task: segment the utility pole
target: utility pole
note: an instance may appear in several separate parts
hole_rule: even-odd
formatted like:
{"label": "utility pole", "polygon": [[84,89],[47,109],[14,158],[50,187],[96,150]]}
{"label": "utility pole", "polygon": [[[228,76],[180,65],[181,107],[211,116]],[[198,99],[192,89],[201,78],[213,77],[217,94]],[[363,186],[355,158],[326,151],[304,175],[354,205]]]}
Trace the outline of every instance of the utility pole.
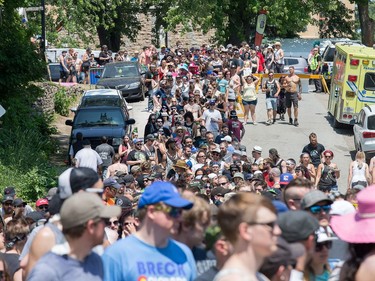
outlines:
{"label": "utility pole", "polygon": [[45,21],[45,0],[41,0],[41,24],[42,32],[41,36],[40,49],[43,55],[45,54],[45,48],[46,38]]}

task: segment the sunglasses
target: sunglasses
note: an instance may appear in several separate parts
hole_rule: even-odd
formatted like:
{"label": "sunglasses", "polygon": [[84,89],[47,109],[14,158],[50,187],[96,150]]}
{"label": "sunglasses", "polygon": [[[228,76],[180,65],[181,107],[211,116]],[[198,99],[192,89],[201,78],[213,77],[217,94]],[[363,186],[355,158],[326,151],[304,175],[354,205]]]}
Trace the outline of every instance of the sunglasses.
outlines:
{"label": "sunglasses", "polygon": [[223,183],[219,183],[219,185],[223,186],[229,183],[227,182],[221,182]]}
{"label": "sunglasses", "polygon": [[250,225],[258,225],[267,226],[271,228],[271,230],[273,230],[277,224],[276,221],[271,221],[273,222],[263,223],[258,222],[248,223]]}
{"label": "sunglasses", "polygon": [[42,205],[38,207],[39,209],[46,210],[48,209],[48,205]]}
{"label": "sunglasses", "polygon": [[156,204],[155,206],[154,204],[156,212],[157,211],[160,211],[164,213],[169,215],[170,217],[175,218],[179,218],[181,216],[182,210],[181,208],[178,208],[162,204]]}
{"label": "sunglasses", "polygon": [[108,221],[110,220],[106,221],[106,225],[108,226],[115,225],[113,226],[118,226],[119,225],[119,221],[118,220],[112,221]]}
{"label": "sunglasses", "polygon": [[328,250],[332,248],[332,241],[325,241],[327,242],[317,243],[316,242],[315,251],[318,252],[319,252],[323,250],[323,247],[326,247]]}
{"label": "sunglasses", "polygon": [[325,206],[314,206],[310,207],[310,211],[314,214],[317,214],[321,212],[321,211],[328,212],[331,210],[331,205],[327,205]]}

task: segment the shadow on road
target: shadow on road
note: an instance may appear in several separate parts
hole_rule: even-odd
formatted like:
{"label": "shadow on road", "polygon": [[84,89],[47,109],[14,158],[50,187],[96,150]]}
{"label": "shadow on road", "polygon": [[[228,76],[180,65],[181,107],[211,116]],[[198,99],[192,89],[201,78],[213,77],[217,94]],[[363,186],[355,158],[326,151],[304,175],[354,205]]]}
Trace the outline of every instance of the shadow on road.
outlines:
{"label": "shadow on road", "polygon": [[328,114],[324,116],[327,121],[335,132],[340,135],[353,136],[353,127],[352,125],[342,124],[341,125],[339,128],[335,128],[333,124],[333,118],[330,114],[326,113]]}

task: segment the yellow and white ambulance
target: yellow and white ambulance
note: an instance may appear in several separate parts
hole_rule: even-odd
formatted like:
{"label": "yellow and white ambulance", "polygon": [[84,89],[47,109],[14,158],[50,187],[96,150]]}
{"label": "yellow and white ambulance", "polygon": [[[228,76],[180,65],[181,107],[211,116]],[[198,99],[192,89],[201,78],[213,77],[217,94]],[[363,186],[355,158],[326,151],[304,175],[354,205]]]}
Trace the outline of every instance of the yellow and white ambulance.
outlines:
{"label": "yellow and white ambulance", "polygon": [[363,46],[344,44],[346,43],[337,43],[332,72],[332,77],[328,107],[328,112],[334,117],[333,127],[338,127],[342,124],[354,124],[355,118],[361,109],[366,105],[371,105],[375,104],[375,48]]}

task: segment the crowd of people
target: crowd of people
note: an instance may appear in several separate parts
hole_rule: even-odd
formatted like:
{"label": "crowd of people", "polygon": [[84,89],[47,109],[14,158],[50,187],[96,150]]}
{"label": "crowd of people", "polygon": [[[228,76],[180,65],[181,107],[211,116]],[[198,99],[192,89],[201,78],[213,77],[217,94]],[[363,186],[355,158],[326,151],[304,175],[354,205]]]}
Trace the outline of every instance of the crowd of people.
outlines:
{"label": "crowd of people", "polygon": [[[2,198],[0,248],[0,280],[150,280],[195,280],[199,281],[254,280],[365,280],[372,280],[375,241],[374,230],[375,187],[374,160],[367,166],[363,152],[358,152],[351,165],[346,187],[338,187],[341,166],[334,162],[334,153],[319,142],[316,133],[309,134],[309,142],[302,148],[299,160],[281,156],[276,148],[265,150],[259,144],[249,149],[240,142],[244,138],[247,119],[241,122],[235,109],[238,93],[252,121],[256,124],[255,105],[252,93],[260,81],[251,74],[260,70],[251,69],[246,76],[239,58],[229,61],[218,69],[198,70],[211,78],[204,79],[179,60],[173,67],[168,61],[177,58],[158,54],[168,70],[162,75],[151,62],[149,77],[151,95],[148,121],[143,131],[133,130],[132,135],[126,135],[118,148],[113,148],[104,135],[100,145],[93,149],[89,139],[78,133],[69,153],[73,164],[58,177],[58,187],[50,189],[46,195],[35,202],[35,210],[16,194],[17,187],[6,187]],[[268,69],[269,79],[260,87],[267,95],[267,121],[269,125],[275,122],[278,111],[278,97],[285,90],[285,103],[288,110],[291,124],[298,126],[299,82],[292,69],[280,84],[272,78],[273,69]],[[225,55],[241,56],[255,59],[251,49],[246,44],[240,48],[229,46],[224,51]],[[294,105],[294,119],[288,106]],[[197,53],[200,61],[201,51],[192,50],[192,54]],[[179,87],[180,79],[187,89]],[[152,70],[161,78],[154,78]],[[157,80],[157,91],[152,87]]]}
{"label": "crowd of people", "polygon": [[[220,106],[219,109],[223,118],[229,118],[229,111],[234,109],[238,103],[243,105],[245,112],[245,125],[251,116],[252,123],[257,124],[255,110],[257,103],[258,87],[267,95],[267,108],[268,112],[267,125],[275,123],[277,111],[282,121],[287,110],[290,124],[299,125],[298,116],[298,101],[301,100],[302,87],[300,79],[296,74],[293,65],[285,71],[285,55],[280,42],[263,46],[256,46],[252,48],[244,41],[240,47],[231,45],[216,47],[211,47],[207,45],[190,49],[182,47],[181,43],[177,42],[175,49],[169,49],[163,46],[158,51],[153,45],[143,47],[141,52],[136,51],[131,56],[124,48],[114,55],[106,45],[102,46],[99,58],[95,58],[90,47],[82,57],[78,59],[78,54],[72,49],[63,52],[60,57],[60,81],[89,83],[89,67],[100,67],[110,62],[133,61],[138,61],[142,68],[147,70],[145,77],[145,82],[149,95],[148,111],[153,112],[159,111],[164,106],[172,106],[171,98],[177,99],[177,105],[184,106],[191,97],[201,107],[210,99],[215,99]],[[318,75],[321,71],[322,62],[319,50],[319,44],[314,43],[314,47],[308,59],[310,72]],[[264,74],[268,74],[269,81],[260,86],[258,79],[254,74]],[[322,92],[321,81],[316,79],[315,84],[316,88],[315,92]],[[273,73],[283,73],[288,72],[277,81],[273,77]],[[195,110],[194,119],[200,118],[201,111]]]}
{"label": "crowd of people", "polygon": [[[373,232],[375,187],[370,186],[373,182],[373,161],[367,166],[362,152],[358,152],[350,167],[346,195],[339,191],[337,180],[340,176],[340,169],[333,159],[334,153],[319,143],[315,133],[310,134],[309,143],[302,147],[300,159],[283,159],[275,148],[271,148],[265,158],[262,146],[253,146],[250,157],[244,146],[228,134],[215,136],[208,130],[196,149],[196,138],[183,135],[184,130],[171,133],[164,127],[157,128],[158,138],[154,136],[151,125],[147,124],[145,130],[145,142],[135,134],[126,137],[116,152],[103,137],[101,145],[94,150],[87,139],[83,138],[82,143],[75,143],[76,154],[72,154],[74,167],[69,168],[59,176],[57,188],[52,188],[45,197],[35,201],[35,211],[16,194],[16,189],[12,187],[5,188],[2,201],[2,231],[4,239],[0,245],[0,266],[4,267],[2,280],[228,280],[368,280],[372,279],[374,239]],[[150,114],[150,122],[161,120]]]}

